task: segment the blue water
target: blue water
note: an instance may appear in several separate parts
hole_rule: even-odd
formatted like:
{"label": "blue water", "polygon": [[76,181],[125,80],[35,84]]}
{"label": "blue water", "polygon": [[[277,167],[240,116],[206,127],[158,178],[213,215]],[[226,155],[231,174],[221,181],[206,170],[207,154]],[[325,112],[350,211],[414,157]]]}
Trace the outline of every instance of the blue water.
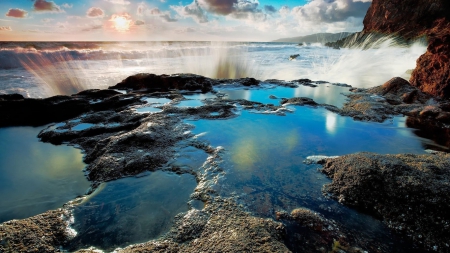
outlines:
{"label": "blue water", "polygon": [[182,101],[175,106],[180,107],[198,107],[204,105],[202,104],[204,103],[199,100],[184,100]]}
{"label": "blue water", "polygon": [[162,109],[153,107],[154,106],[147,106],[149,107],[144,107],[138,108],[137,107],[136,112],[141,113],[157,113],[163,111]]}
{"label": "blue water", "polygon": [[411,129],[405,128],[405,118],[396,118],[390,122],[380,124],[354,121],[350,118],[337,115],[324,109],[316,109],[308,107],[295,107],[296,111],[283,116],[255,114],[244,111],[239,117],[228,120],[209,120],[187,121],[195,126],[194,134],[207,133],[201,138],[215,146],[223,146],[226,151],[223,155],[224,161],[221,165],[227,174],[222,183],[221,194],[225,196],[238,195],[240,203],[257,216],[274,218],[275,211],[284,210],[289,212],[296,208],[305,207],[319,212],[342,223],[351,231],[391,251],[403,247],[396,244],[394,235],[378,220],[340,205],[335,201],[324,199],[321,190],[323,185],[329,183],[329,179],[317,171],[318,165],[307,165],[303,163],[308,155],[325,155],[329,156],[342,155],[365,151],[387,154],[408,153],[425,154],[422,141],[413,134]]}
{"label": "blue water", "polygon": [[143,242],[156,238],[166,232],[172,224],[173,219],[178,213],[187,211],[189,198],[196,185],[195,177],[187,174],[179,175],[160,171],[147,173],[134,177],[126,178],[104,183],[80,205],[74,207],[75,222],[73,227],[78,233],[67,249],[72,250],[93,246],[106,250],[111,250],[117,247],[123,247],[131,244]]}
{"label": "blue water", "polygon": [[73,131],[80,131],[85,130],[94,126],[96,125],[94,124],[86,123],[82,123],[80,124],[79,124],[73,127],[72,128]]}
{"label": "blue water", "polygon": [[9,128],[0,128],[0,194],[1,198],[0,205],[0,223],[8,220],[25,218],[42,213],[46,211],[58,208],[77,197],[84,194],[90,185],[84,176],[83,170],[85,165],[82,161],[83,156],[80,150],[67,146],[56,146],[46,143],[41,143],[37,137],[39,131],[43,128],[21,127],[13,127]]}
{"label": "blue water", "polygon": [[[243,99],[256,102],[279,105],[281,98],[306,97],[312,98],[316,102],[320,104],[328,104],[340,107],[343,105],[347,98],[343,94],[349,94],[349,88],[341,87],[328,84],[318,84],[317,87],[302,86],[301,84],[298,88],[279,87],[268,89],[218,89],[219,93],[225,94],[224,99]],[[274,95],[276,99],[270,98],[270,95]]]}

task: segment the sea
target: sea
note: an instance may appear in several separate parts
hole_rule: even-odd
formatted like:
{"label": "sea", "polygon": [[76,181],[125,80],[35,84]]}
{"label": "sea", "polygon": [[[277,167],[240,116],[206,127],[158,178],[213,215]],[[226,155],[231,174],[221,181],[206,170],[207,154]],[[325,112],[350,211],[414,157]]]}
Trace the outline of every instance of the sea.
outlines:
{"label": "sea", "polygon": [[[397,75],[408,79],[411,70],[415,68],[416,59],[426,51],[425,44],[417,43],[407,47],[399,45],[392,39],[386,39],[374,47],[370,48],[336,49],[325,47],[322,43],[303,44],[289,43],[237,42],[0,42],[0,94],[18,93],[28,97],[40,98],[56,95],[69,95],[85,89],[102,89],[114,85],[129,76],[139,73],[170,74],[191,73],[213,78],[236,78],[251,77],[261,80],[271,79],[290,80],[305,78],[317,81],[326,81],[332,83],[343,83],[357,87],[368,87],[380,85]],[[294,59],[289,59],[294,55],[299,55]]]}

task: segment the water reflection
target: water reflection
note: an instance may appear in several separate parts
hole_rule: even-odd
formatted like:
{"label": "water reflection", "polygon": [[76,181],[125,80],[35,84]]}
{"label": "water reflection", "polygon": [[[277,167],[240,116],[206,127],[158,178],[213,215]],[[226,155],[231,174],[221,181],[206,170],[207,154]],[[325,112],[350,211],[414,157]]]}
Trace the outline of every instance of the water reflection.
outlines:
{"label": "water reflection", "polygon": [[273,217],[276,210],[290,211],[299,207],[305,207],[319,212],[344,224],[352,231],[359,234],[388,251],[398,247],[390,245],[393,241],[392,236],[387,228],[380,222],[366,215],[358,213],[323,197],[321,189],[330,180],[318,172],[315,165],[309,166],[302,162],[308,155],[341,155],[364,151],[383,153],[415,153],[420,154],[425,153],[420,139],[415,137],[410,128],[398,127],[404,119],[400,118],[384,124],[353,121],[351,118],[339,116],[324,109],[317,109],[306,107],[297,107],[297,112],[284,116],[254,114],[244,111],[239,117],[224,121],[199,120],[191,123],[195,125],[194,133],[206,132],[204,139],[210,141],[213,146],[223,146],[227,151],[224,155],[223,167],[228,172],[224,184],[226,189],[220,193],[225,196],[233,192],[240,195],[240,201],[258,216]]}
{"label": "water reflection", "polygon": [[82,171],[85,165],[82,161],[83,156],[80,150],[67,146],[55,146],[50,144],[39,142],[37,135],[42,128],[22,127],[16,127],[12,128],[0,128],[0,196],[2,196],[0,203],[0,223],[8,220],[25,218],[42,213],[49,210],[59,208],[65,203],[84,193],[89,188],[89,184]]}
{"label": "water reflection", "polygon": [[105,183],[93,194],[80,205],[74,208],[75,223],[73,227],[78,234],[67,249],[72,251],[93,246],[106,250],[112,250],[117,247],[121,247],[154,239],[168,231],[175,215],[188,210],[187,202],[196,185],[195,178],[191,175],[177,175],[165,172],[158,171],[152,173],[144,174],[137,177],[126,178]]}
{"label": "water reflection", "polygon": [[329,84],[320,84],[316,87],[300,86],[297,88],[279,87],[268,89],[246,90],[236,90],[218,89],[219,93],[225,94],[224,99],[242,99],[268,104],[279,104],[279,99],[271,99],[270,96],[273,95],[278,98],[308,97],[320,104],[328,104],[340,107],[346,102],[346,97],[340,94],[343,93],[348,93],[349,88],[336,86]]}

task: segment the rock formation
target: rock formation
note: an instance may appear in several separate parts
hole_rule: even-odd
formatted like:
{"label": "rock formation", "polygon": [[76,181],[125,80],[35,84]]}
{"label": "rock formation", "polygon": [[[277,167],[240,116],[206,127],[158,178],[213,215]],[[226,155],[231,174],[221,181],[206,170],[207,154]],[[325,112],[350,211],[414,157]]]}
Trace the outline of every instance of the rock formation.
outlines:
{"label": "rock formation", "polygon": [[417,60],[417,66],[412,75],[410,81],[412,85],[429,94],[443,98],[450,98],[450,63],[449,59],[450,55],[450,2],[445,0],[373,0],[372,4],[367,13],[364,20],[364,28],[363,33],[379,33],[397,35],[406,39],[413,39],[423,36],[427,36],[429,43],[427,52]]}

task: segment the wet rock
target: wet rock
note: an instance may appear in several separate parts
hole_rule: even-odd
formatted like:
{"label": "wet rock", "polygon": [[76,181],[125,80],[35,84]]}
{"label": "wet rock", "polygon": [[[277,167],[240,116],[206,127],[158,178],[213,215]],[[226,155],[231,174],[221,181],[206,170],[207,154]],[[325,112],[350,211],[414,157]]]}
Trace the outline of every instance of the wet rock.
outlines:
{"label": "wet rock", "polygon": [[232,201],[225,199],[216,198],[201,211],[191,210],[183,216],[178,217],[176,224],[168,235],[160,240],[150,242],[131,246],[117,252],[151,252],[157,245],[161,245],[174,252],[290,252],[283,242],[285,230],[283,225],[270,219],[264,219],[251,216],[249,213],[244,212]]}
{"label": "wet rock", "polygon": [[276,99],[278,98],[274,95],[270,95],[269,98],[272,99]]}
{"label": "wet rock", "polygon": [[290,55],[289,60],[291,61],[299,57],[301,55],[297,54],[293,54],[295,55]]}
{"label": "wet rock", "polygon": [[[446,124],[441,122],[446,122],[445,118],[441,121],[437,121],[432,119],[416,117],[408,117],[406,121],[406,126],[410,128],[415,129],[414,132],[417,136],[428,139],[432,140],[439,145],[432,145],[431,143],[427,144],[426,148],[434,148],[432,149],[448,152],[450,148],[450,129]],[[443,117],[448,117],[442,115],[443,113],[439,114]],[[448,115],[447,113],[444,114]],[[436,117],[439,118],[440,116]]]}
{"label": "wet rock", "polygon": [[304,97],[295,97],[297,98],[286,99],[282,99],[280,103],[283,105],[286,104],[299,105],[303,106],[304,105],[317,106],[318,104],[312,99]]}
{"label": "wet rock", "polygon": [[434,117],[434,118],[439,115],[442,111],[439,107],[435,106],[425,106],[421,112],[420,110],[419,116],[422,117]]}
{"label": "wet rock", "polygon": [[362,120],[382,122],[396,115],[407,115],[414,116],[416,111],[422,111],[431,98],[429,95],[425,94],[409,84],[409,82],[399,77],[394,77],[383,85],[367,89],[362,89],[362,88],[351,90],[353,93],[346,95],[349,99],[337,113],[338,113],[344,116],[350,116],[357,120]]}
{"label": "wet rock", "polygon": [[[0,113],[2,116],[0,119],[0,127],[9,126],[39,126],[54,122],[58,122],[74,118],[84,113],[91,111],[96,111],[122,109],[130,105],[142,103],[139,98],[134,98],[125,100],[121,99],[117,92],[113,91],[90,90],[71,96],[58,96],[42,99],[23,98],[21,95],[0,95]],[[89,103],[92,98],[101,99],[98,103]]]}
{"label": "wet rock", "polygon": [[381,155],[370,153],[359,153],[328,160],[323,166],[322,172],[332,179],[332,183],[324,186],[324,192],[329,194],[343,204],[355,207],[366,211],[378,217],[382,218],[389,227],[399,233],[405,235],[418,245],[423,245],[428,249],[432,249],[436,245],[445,253],[446,245],[450,239],[450,214],[446,211],[450,206],[450,198],[448,194],[450,187],[450,155],[438,152],[430,155],[414,155],[410,154],[398,155]]}
{"label": "wet rock", "polygon": [[157,92],[173,90],[186,90],[191,91],[200,90],[204,92],[211,91],[214,81],[211,79],[202,76],[191,74],[160,75],[150,74],[146,73],[142,73],[128,77],[119,83],[114,86],[110,87],[110,89],[120,89],[125,90],[129,89],[134,90],[140,90],[144,89],[148,92]]}
{"label": "wet rock", "polygon": [[72,235],[70,233],[67,229],[67,220],[70,215],[68,212],[61,209],[51,211],[29,218],[21,220],[14,220],[6,222],[0,224],[0,252],[59,252],[61,246],[63,246]]}
{"label": "wet rock", "polygon": [[276,218],[286,223],[287,230],[290,235],[286,240],[286,242],[294,252],[359,252],[366,252],[359,247],[353,246],[356,242],[340,229],[340,225],[334,221],[328,219],[317,213],[305,208],[299,208],[293,210],[290,214],[283,212],[276,212]]}

